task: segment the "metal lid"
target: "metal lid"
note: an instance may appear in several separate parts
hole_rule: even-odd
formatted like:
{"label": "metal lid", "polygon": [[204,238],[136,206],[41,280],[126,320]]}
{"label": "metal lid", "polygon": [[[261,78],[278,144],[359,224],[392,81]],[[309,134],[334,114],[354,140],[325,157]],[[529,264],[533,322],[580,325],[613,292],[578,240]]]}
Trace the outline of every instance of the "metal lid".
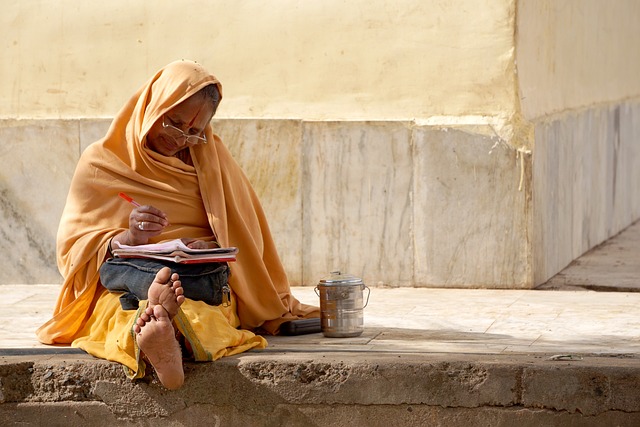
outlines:
{"label": "metal lid", "polygon": [[330,275],[320,280],[320,284],[329,286],[334,285],[363,285],[363,282],[361,278],[348,274],[344,274],[339,271],[332,271]]}

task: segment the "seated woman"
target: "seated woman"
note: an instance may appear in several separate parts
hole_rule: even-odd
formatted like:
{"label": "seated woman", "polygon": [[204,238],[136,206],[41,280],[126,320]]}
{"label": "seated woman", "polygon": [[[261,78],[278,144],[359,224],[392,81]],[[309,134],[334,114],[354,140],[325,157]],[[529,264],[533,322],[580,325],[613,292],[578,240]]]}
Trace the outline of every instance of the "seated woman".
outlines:
{"label": "seated woman", "polygon": [[[64,281],[52,319],[37,330],[38,339],[45,344],[70,344],[98,357],[122,363],[130,379],[145,377],[147,363],[151,363],[164,387],[175,389],[183,385],[182,353],[197,361],[210,361],[266,345],[266,340],[252,331],[276,334],[283,322],[298,318],[319,317],[319,308],[302,304],[291,295],[289,283],[276,251],[262,208],[248,180],[219,138],[213,134],[210,122],[223,95],[219,81],[198,64],[190,61],[175,61],[157,72],[129,101],[117,115],[104,138],[90,145],[82,154],[73,178],[58,232],[56,260]],[[148,288],[148,299],[141,301],[137,310],[127,310],[120,305],[119,293],[109,292],[100,282],[99,270],[117,244],[136,245],[158,242],[181,238],[193,248],[237,246],[240,251],[236,262],[230,263],[231,304],[217,306],[185,298],[180,278],[167,267],[159,271]],[[124,192],[141,204],[135,207],[118,197],[119,192]]]}

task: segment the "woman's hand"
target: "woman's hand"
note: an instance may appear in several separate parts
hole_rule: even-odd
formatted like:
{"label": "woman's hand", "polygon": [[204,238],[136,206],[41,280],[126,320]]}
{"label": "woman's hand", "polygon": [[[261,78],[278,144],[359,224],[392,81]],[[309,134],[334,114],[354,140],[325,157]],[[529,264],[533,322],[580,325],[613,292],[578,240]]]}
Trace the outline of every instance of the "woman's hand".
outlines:
{"label": "woman's hand", "polygon": [[146,244],[150,238],[159,235],[169,224],[166,214],[153,206],[147,205],[134,208],[131,212],[129,218],[129,245],[135,245]]}
{"label": "woman's hand", "polygon": [[134,208],[131,212],[129,218],[129,229],[121,232],[109,240],[107,253],[107,257],[110,257],[113,250],[119,246],[114,246],[114,242],[126,245],[134,246],[138,245],[147,244],[150,238],[160,234],[169,223],[167,219],[167,215],[153,206],[146,205]]}
{"label": "woman's hand", "polygon": [[183,238],[182,241],[185,245],[192,249],[211,249],[218,248],[221,246],[217,242],[213,241],[206,241],[188,238]]}

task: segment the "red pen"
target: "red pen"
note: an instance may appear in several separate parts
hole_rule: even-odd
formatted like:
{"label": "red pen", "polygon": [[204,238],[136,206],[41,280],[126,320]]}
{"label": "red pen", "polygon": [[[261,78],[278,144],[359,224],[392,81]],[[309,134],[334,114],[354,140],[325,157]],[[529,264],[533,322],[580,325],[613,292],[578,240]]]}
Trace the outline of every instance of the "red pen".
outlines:
{"label": "red pen", "polygon": [[126,194],[122,192],[121,191],[118,195],[125,200],[130,203],[137,207],[138,207],[142,206],[134,200],[129,196]]}

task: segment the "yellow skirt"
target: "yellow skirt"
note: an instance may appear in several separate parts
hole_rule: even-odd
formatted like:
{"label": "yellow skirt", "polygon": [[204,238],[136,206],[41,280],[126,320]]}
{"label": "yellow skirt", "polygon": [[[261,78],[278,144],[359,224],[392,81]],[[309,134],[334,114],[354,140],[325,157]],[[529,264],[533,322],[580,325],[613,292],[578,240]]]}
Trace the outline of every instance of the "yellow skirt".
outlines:
{"label": "yellow skirt", "polygon": [[[173,323],[189,343],[193,353],[194,360],[200,362],[211,361],[246,351],[253,348],[265,348],[267,344],[266,340],[250,331],[237,329],[240,323],[236,313],[235,299],[229,307],[207,305],[203,302],[186,299],[175,318]],[[80,348],[96,357],[123,364],[128,377],[134,379],[144,377],[146,366],[141,357],[136,341],[133,327],[137,319],[147,306],[147,301],[141,301],[138,310],[122,310],[118,293],[104,292],[97,302],[92,315],[77,339],[72,342],[72,347]]]}

